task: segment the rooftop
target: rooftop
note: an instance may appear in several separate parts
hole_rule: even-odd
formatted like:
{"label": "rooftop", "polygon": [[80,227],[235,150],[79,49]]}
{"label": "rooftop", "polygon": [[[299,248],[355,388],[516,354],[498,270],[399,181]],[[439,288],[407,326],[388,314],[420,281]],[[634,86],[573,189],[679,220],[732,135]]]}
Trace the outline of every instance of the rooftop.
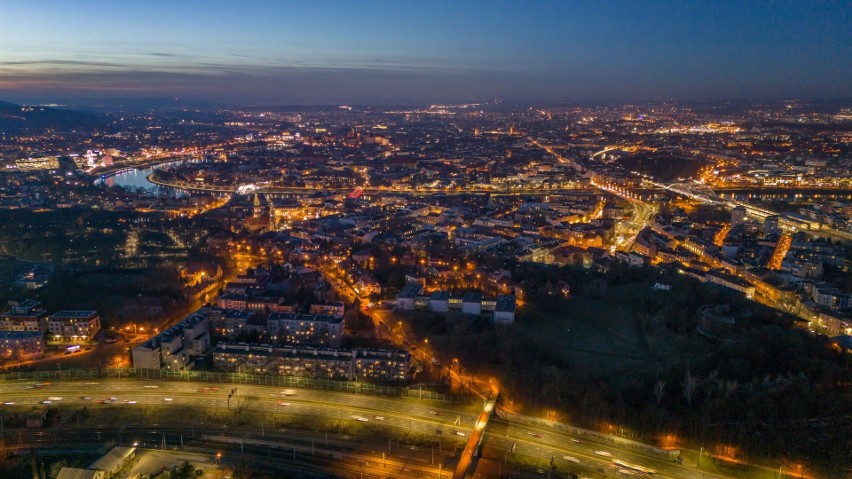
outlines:
{"label": "rooftop", "polygon": [[64,311],[59,311],[51,315],[49,319],[92,319],[97,316],[97,311],[89,310],[62,310]]}

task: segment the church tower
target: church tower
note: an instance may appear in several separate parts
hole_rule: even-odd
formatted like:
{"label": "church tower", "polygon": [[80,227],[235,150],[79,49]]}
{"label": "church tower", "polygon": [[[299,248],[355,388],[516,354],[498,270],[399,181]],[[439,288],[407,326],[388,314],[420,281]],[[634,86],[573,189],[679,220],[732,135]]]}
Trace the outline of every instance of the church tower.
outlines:
{"label": "church tower", "polygon": [[253,203],[253,218],[257,219],[261,218],[263,214],[263,209],[260,202],[259,196],[257,192],[255,192]]}

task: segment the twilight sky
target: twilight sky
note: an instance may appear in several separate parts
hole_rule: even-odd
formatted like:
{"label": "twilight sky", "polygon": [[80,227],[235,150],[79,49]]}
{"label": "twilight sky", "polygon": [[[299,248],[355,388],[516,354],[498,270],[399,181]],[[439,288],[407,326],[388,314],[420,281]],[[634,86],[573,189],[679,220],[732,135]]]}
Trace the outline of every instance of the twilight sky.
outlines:
{"label": "twilight sky", "polygon": [[148,0],[94,1],[0,0],[0,99],[55,99],[114,97],[178,97],[250,104],[423,102],[491,98],[515,101],[603,101],[661,98],[852,97],[852,8],[847,1],[557,1],[284,1]]}

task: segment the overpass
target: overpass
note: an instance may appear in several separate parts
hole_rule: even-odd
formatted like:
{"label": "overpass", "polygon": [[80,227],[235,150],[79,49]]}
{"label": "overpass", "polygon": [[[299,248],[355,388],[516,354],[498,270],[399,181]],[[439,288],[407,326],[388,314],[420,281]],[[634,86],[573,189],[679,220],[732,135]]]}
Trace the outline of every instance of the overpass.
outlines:
{"label": "overpass", "polygon": [[483,409],[475,423],[473,430],[463,451],[453,475],[453,479],[464,479],[470,467],[473,457],[480,445],[484,436],[485,429],[493,413],[499,393],[497,389],[492,386],[492,392],[486,401]]}

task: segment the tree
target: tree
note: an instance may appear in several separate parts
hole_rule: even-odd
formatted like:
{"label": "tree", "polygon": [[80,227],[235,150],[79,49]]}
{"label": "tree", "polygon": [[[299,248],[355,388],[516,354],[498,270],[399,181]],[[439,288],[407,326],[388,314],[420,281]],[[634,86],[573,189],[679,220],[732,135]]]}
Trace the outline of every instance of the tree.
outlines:
{"label": "tree", "polygon": [[698,381],[696,377],[692,375],[689,369],[686,373],[684,381],[684,397],[686,398],[688,405],[691,406],[692,402],[698,383]]}
{"label": "tree", "polygon": [[654,394],[656,401],[657,406],[660,406],[661,401],[664,391],[665,385],[666,385],[665,381],[659,380],[654,384]]}
{"label": "tree", "polygon": [[182,465],[178,466],[172,471],[170,475],[170,479],[191,479],[195,477],[195,467],[186,460]]}

